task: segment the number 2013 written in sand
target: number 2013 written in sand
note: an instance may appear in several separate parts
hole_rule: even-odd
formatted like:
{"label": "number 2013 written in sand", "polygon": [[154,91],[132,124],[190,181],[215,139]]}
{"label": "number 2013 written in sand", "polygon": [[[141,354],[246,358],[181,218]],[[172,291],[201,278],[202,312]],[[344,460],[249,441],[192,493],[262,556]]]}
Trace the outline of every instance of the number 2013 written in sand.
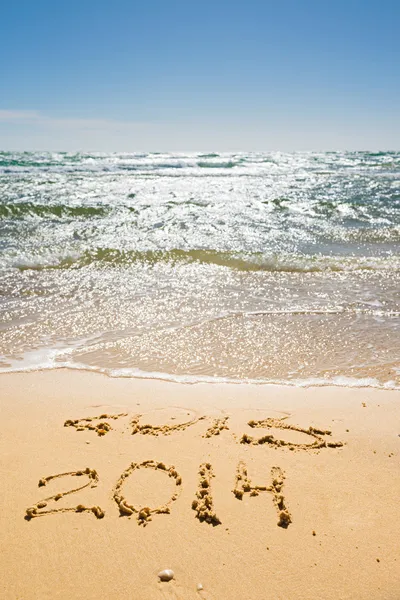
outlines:
{"label": "number 2013 written in sand", "polygon": [[[174,503],[179,497],[183,483],[181,476],[174,466],[152,460],[147,460],[140,463],[132,462],[119,477],[113,489],[113,498],[121,516],[135,516],[139,525],[147,526],[155,515],[169,514]],[[253,431],[258,428],[287,430],[305,434],[311,438],[310,443],[296,443],[276,438],[271,433],[258,437],[246,434],[235,438],[239,444],[258,446],[266,445],[276,448],[294,450],[320,450],[326,448],[337,448],[343,446],[342,442],[330,441],[331,431],[310,427],[306,429],[286,422],[286,418],[268,418],[261,420],[252,420],[247,423]],[[43,499],[27,509],[25,517],[27,520],[52,514],[69,512],[80,513],[90,512],[100,519],[106,515],[101,506],[87,506],[82,504],[72,507],[57,507],[57,502],[66,496],[77,493],[87,488],[97,487],[100,478],[96,470],[88,467],[82,470],[71,471],[48,476],[39,480],[39,487],[44,487],[53,480],[71,476],[79,478],[83,483],[69,490],[55,494]],[[278,517],[277,526],[288,528],[292,520],[284,494],[284,486],[285,474],[280,467],[275,466],[271,469],[268,484],[254,485],[249,477],[246,464],[241,460],[236,467],[235,482],[232,492],[239,501],[246,495],[253,497],[263,492],[269,493],[276,508]],[[151,469],[162,473],[174,482],[174,492],[165,504],[155,507],[133,505],[124,494],[124,483],[138,469]],[[205,462],[199,465],[198,487],[194,495],[191,507],[199,520],[215,526],[222,523],[214,507],[212,491],[212,479],[215,477],[211,463]],[[136,415],[130,420],[131,435],[169,435],[184,430],[198,422],[207,419],[204,417],[195,418],[186,422],[169,425],[150,425],[141,423],[141,415]],[[79,431],[92,431],[103,437],[113,428],[110,422],[129,416],[125,413],[112,415],[104,414],[97,417],[89,417],[82,419],[68,420],[64,423],[64,427],[72,427]],[[229,417],[215,418],[202,437],[206,439],[219,435],[225,430],[229,430]]]}

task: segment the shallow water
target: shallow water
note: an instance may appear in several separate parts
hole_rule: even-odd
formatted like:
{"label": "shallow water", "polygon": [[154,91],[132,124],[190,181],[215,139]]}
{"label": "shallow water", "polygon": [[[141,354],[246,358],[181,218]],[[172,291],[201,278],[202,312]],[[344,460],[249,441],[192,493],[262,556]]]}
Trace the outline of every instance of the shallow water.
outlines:
{"label": "shallow water", "polygon": [[210,379],[292,382],[299,385],[311,382],[395,387],[400,385],[399,285],[400,263],[400,153],[336,153],[201,154],[128,154],[0,153],[0,367],[3,371],[64,366],[94,369],[121,376],[159,376],[191,381]]}

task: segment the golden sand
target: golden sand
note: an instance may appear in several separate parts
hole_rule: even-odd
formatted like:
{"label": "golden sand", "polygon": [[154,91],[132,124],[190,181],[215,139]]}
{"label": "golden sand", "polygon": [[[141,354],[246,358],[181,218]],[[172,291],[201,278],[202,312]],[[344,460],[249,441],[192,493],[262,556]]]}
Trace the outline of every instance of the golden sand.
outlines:
{"label": "golden sand", "polygon": [[[210,384],[184,385],[149,380],[111,379],[95,373],[60,371],[2,375],[0,379],[2,424],[0,446],[2,492],[0,510],[0,596],[6,600],[83,599],[149,600],[156,599],[256,600],[266,598],[285,600],[397,600],[400,596],[400,392],[368,389],[321,388],[299,389],[279,386]],[[170,581],[162,581],[157,575],[169,568],[175,575]]]}

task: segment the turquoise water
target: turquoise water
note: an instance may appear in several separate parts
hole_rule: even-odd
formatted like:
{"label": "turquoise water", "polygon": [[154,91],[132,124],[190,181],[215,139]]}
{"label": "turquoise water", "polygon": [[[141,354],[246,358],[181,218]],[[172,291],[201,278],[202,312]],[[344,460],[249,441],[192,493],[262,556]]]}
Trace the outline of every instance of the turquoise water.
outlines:
{"label": "turquoise water", "polygon": [[61,367],[98,369],[115,376],[155,376],[185,380],[282,381],[301,385],[310,382],[400,386],[399,284],[400,264],[400,153],[344,153],[136,154],[4,153],[0,153],[0,371]]}

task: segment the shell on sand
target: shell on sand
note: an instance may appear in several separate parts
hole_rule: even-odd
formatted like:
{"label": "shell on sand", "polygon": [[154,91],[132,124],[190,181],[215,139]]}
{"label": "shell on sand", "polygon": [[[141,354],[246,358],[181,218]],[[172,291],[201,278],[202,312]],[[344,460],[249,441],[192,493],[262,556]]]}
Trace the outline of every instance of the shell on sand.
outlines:
{"label": "shell on sand", "polygon": [[172,580],[174,577],[174,572],[170,569],[165,569],[158,573],[158,576],[161,581],[166,582]]}

